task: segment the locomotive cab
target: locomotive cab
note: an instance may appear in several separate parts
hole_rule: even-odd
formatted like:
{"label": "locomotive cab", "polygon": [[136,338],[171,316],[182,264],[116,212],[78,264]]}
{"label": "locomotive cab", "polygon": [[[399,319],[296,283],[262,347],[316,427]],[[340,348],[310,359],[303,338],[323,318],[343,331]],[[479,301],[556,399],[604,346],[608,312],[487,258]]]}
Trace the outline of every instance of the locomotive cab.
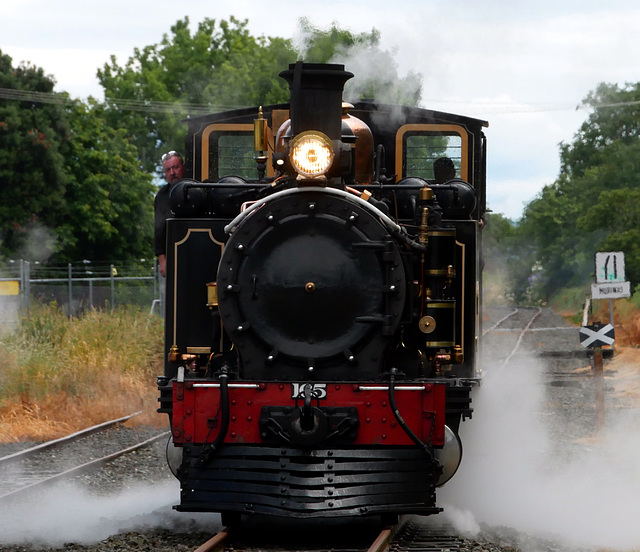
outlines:
{"label": "locomotive cab", "polygon": [[[475,364],[478,349],[481,265],[481,224],[484,207],[485,146],[482,121],[427,110],[384,105],[369,101],[343,103],[343,84],[353,76],[340,65],[296,63],[280,74],[290,84],[291,104],[238,110],[190,120],[186,155],[188,176],[171,191],[174,217],[167,222],[167,303],[165,341],[165,375],[159,379],[161,411],[170,415],[173,444],[184,452],[173,468],[182,485],[179,510],[312,517],[438,512],[434,489],[454,475],[463,453],[457,431],[462,420],[471,417],[471,388],[479,380]],[[453,171],[443,183],[432,171],[435,159],[449,158]]]}

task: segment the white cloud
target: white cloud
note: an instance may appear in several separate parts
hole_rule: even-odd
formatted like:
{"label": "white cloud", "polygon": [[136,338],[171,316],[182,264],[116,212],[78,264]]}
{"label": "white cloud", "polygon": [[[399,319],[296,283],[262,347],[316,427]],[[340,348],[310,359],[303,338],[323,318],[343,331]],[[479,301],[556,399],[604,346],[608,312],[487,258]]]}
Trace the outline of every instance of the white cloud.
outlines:
{"label": "white cloud", "polygon": [[106,50],[84,49],[80,50],[69,48],[48,49],[21,47],[2,48],[2,52],[12,57],[14,66],[22,62],[27,62],[43,69],[45,73],[52,76],[57,84],[55,89],[59,91],[66,91],[75,97],[85,98],[90,95],[99,98],[104,98],[103,91],[97,78],[97,70],[110,60],[110,55],[116,55],[120,61],[125,61],[129,55],[125,52],[119,52]]}

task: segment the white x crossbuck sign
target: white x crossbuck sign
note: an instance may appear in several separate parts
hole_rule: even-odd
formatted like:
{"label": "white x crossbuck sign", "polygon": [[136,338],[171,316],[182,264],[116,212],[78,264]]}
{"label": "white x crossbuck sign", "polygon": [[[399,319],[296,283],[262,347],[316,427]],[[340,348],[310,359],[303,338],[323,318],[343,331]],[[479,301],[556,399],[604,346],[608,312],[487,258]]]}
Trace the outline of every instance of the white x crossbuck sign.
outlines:
{"label": "white x crossbuck sign", "polygon": [[581,345],[586,348],[589,347],[600,347],[606,345],[613,345],[615,339],[614,332],[614,328],[610,323],[605,325],[594,325],[581,327],[579,331]]}

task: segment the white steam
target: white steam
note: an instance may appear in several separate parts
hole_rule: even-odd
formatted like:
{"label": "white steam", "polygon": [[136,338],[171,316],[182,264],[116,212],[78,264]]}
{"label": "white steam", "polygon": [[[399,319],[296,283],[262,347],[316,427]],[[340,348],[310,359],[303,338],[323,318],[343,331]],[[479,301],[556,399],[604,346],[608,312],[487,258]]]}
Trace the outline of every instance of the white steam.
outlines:
{"label": "white steam", "polygon": [[46,262],[55,251],[57,244],[57,239],[55,233],[50,229],[44,225],[38,222],[32,222],[24,226],[21,231],[20,248],[16,254],[18,258],[30,261]]}
{"label": "white steam", "polygon": [[[346,70],[354,73],[354,77],[346,83],[343,96],[345,100],[355,101],[361,98],[374,99],[384,103],[415,106],[419,104],[422,94],[422,75],[411,70],[404,76],[399,74],[397,61],[398,53],[397,48],[383,49],[380,43],[380,37],[371,39],[378,32],[372,29],[370,38],[349,46],[339,45],[329,63],[343,64]],[[307,58],[316,29],[306,20],[302,20],[293,41],[303,58]],[[359,34],[349,29],[355,37]],[[305,59],[310,62],[318,61],[313,59]],[[346,29],[334,23],[340,29]]]}
{"label": "white steam", "polygon": [[71,485],[58,485],[36,499],[22,499],[0,507],[0,545],[33,543],[37,545],[58,546],[66,542],[85,543],[98,542],[120,532],[143,528],[149,530],[154,528],[179,529],[187,526],[192,530],[200,530],[214,533],[220,529],[219,516],[212,514],[188,514],[173,512],[171,508],[179,494],[178,481],[167,481],[156,485],[129,489],[116,495],[104,496],[91,495]]}
{"label": "white steam", "polygon": [[[462,531],[473,534],[483,522],[491,526],[506,526],[540,537],[549,537],[574,545],[622,550],[637,549],[640,545],[640,525],[637,518],[640,504],[640,448],[638,412],[607,410],[607,428],[590,443],[552,442],[568,435],[554,418],[553,412],[544,402],[544,388],[539,376],[543,370],[531,356],[502,368],[487,368],[483,385],[474,397],[474,418],[462,424],[461,432],[464,448],[463,463],[456,477],[439,492],[439,501],[449,513],[449,519]],[[575,454],[575,447],[581,447],[580,454]],[[567,453],[572,446],[574,454]]]}

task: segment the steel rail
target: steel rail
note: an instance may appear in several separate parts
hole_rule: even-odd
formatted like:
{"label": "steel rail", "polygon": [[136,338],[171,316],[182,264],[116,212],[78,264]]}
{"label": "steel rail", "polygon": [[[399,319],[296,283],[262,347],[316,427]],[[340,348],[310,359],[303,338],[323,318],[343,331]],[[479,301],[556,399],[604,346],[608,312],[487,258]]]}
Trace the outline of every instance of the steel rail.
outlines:
{"label": "steel rail", "polygon": [[519,312],[520,308],[516,308],[510,313],[509,313],[502,318],[497,321],[494,325],[487,329],[483,331],[483,336],[490,332],[495,330],[495,328],[501,324],[506,320],[512,316]]}
{"label": "steel rail", "polygon": [[0,501],[13,497],[19,494],[46,487],[51,484],[95,469],[119,457],[144,447],[148,446],[158,440],[166,437],[172,432],[166,431],[134,445],[94,460],[87,462],[51,476],[19,488],[0,496]]}
{"label": "steel rail", "polygon": [[79,431],[61,438],[45,442],[35,446],[15,452],[6,456],[0,457],[0,465],[7,464],[12,462],[21,460],[37,452],[69,443],[111,427],[121,424],[142,413],[142,410],[132,414],[116,419],[105,422]]}
{"label": "steel rail", "polygon": [[[192,552],[222,552],[227,544],[230,551],[231,550],[236,552],[241,551],[245,552],[254,550],[258,552],[265,549],[262,546],[254,545],[247,547],[242,545],[238,549],[231,541],[231,529],[225,528],[197,548]],[[371,545],[367,548],[361,548],[362,552],[389,552],[394,537],[403,523],[399,523],[395,525],[388,526],[379,533]],[[341,550],[352,552],[359,549],[351,547],[343,549],[339,546],[332,546],[328,548],[323,546],[319,550],[325,551],[327,549],[333,552],[341,552]],[[266,549],[280,549],[279,547],[269,545]],[[313,551],[313,547],[307,549]]]}
{"label": "steel rail", "polygon": [[381,532],[368,549],[367,552],[387,552],[389,549],[394,536],[396,533],[400,525],[396,523],[396,525],[383,529]]}
{"label": "steel rail", "polygon": [[505,359],[502,364],[503,367],[507,365],[515,354],[517,350],[518,350],[526,332],[529,331],[529,328],[542,312],[542,308],[538,308],[537,311],[529,321],[518,337],[518,339],[510,354]]}
{"label": "steel rail", "polygon": [[229,530],[225,528],[210,539],[193,551],[196,552],[219,552],[224,550],[224,544],[229,536]]}

